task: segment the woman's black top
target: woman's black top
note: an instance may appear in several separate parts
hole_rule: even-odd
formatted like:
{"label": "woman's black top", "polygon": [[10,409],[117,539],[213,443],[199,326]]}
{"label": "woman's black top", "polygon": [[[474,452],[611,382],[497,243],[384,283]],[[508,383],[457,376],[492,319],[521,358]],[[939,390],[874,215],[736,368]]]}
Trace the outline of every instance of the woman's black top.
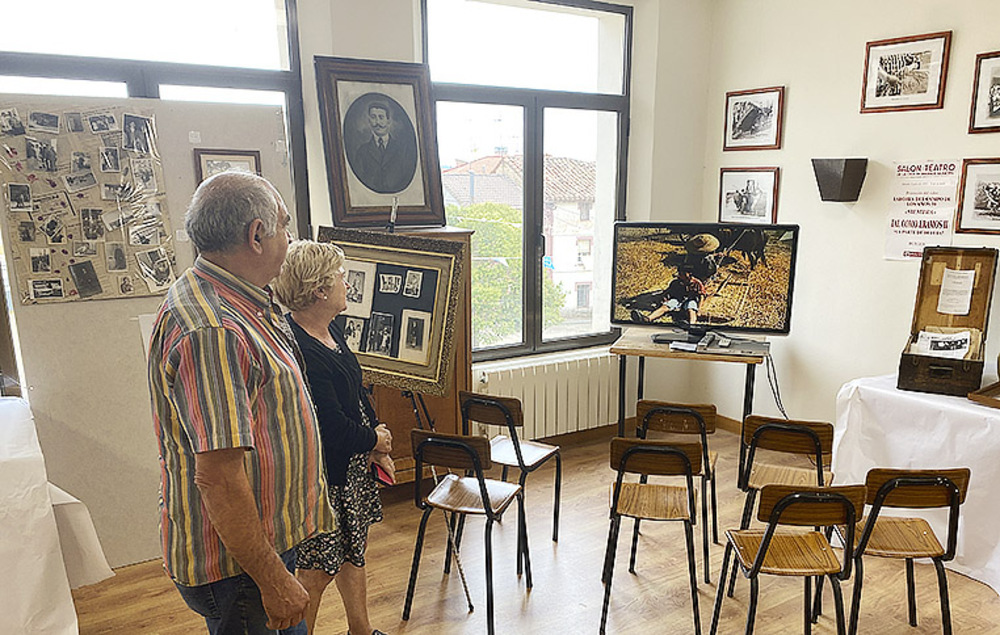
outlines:
{"label": "woman's black top", "polygon": [[[376,416],[362,385],[362,371],[355,355],[351,352],[339,327],[331,322],[329,330],[341,352],[336,352],[309,334],[292,319],[291,314],[285,317],[292,329],[305,361],[307,378],[318,418],[328,484],[344,486],[348,462],[353,455],[370,451],[376,446],[377,436],[373,428],[365,423],[365,419],[375,425]],[[362,417],[362,408],[367,411]]]}

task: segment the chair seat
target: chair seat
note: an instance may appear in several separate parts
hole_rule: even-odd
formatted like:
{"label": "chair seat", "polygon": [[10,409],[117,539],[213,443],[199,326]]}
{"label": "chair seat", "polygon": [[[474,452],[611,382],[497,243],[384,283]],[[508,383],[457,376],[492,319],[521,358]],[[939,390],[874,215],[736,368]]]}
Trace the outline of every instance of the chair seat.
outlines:
{"label": "chair seat", "polygon": [[[864,553],[872,556],[896,558],[930,558],[944,555],[945,551],[930,526],[924,519],[883,516],[879,516]],[[855,534],[855,544],[858,541],[867,519],[863,519],[857,523]]]}
{"label": "chair seat", "polygon": [[[521,440],[519,443],[524,464],[529,468],[540,464],[559,451],[559,447],[531,441]],[[491,459],[493,463],[515,467],[518,467],[517,457],[512,440],[505,436],[498,436],[491,440]]]}
{"label": "chair seat", "polygon": [[[426,498],[427,503],[436,508],[442,509],[446,511],[467,514],[485,514],[478,479],[471,477],[459,477],[453,474],[447,474],[442,479]],[[490,504],[494,513],[499,514],[505,510],[515,498],[521,488],[518,484],[489,479],[485,479],[485,483]]]}
{"label": "chair seat", "polygon": [[[686,487],[659,484],[622,483],[617,512],[623,516],[653,520],[688,520],[691,516],[688,507],[688,496]],[[613,483],[611,489],[611,501],[613,504],[614,490]]]}
{"label": "chair seat", "polygon": [[[761,569],[762,573],[783,576],[808,576],[834,574],[840,572],[841,565],[828,541],[822,533],[814,531],[802,532],[776,531],[773,536]],[[727,537],[733,545],[741,567],[746,571],[751,568],[757,555],[765,530],[730,530],[726,532]]]}
{"label": "chair seat", "polygon": [[[766,485],[813,486],[817,485],[815,468],[810,468],[776,465],[761,463],[754,463],[748,482],[750,488],[760,490]],[[830,485],[833,479],[832,471],[824,470],[824,485]]]}

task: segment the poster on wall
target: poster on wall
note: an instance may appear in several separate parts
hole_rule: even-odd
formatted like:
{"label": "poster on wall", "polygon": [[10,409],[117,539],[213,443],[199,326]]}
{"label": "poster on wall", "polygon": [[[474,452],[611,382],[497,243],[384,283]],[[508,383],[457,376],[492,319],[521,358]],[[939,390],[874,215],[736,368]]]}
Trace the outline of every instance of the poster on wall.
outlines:
{"label": "poster on wall", "polygon": [[956,160],[938,160],[940,161],[898,162],[893,164],[893,182],[886,233],[885,258],[891,260],[920,260],[925,246],[950,245],[952,241],[958,179],[960,174],[961,162]]}

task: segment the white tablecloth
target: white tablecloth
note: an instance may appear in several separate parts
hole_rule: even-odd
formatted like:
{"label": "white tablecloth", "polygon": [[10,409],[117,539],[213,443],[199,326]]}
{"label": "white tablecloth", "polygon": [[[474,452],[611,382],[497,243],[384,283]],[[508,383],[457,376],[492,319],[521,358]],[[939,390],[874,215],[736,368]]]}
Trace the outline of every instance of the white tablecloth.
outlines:
{"label": "white tablecloth", "polygon": [[83,503],[63,490],[49,483],[49,490],[58,531],[61,550],[69,583],[72,589],[99,582],[114,575],[103,552],[89,511]]}
{"label": "white tablecloth", "polygon": [[[837,484],[863,483],[868,469],[875,467],[906,468],[937,468],[970,467],[971,479],[966,500],[961,509],[956,559],[947,567],[985,583],[1000,594],[1000,478],[1000,410],[979,405],[965,398],[896,390],[896,375],[853,380],[842,387],[837,397],[837,417],[832,466]],[[936,510],[925,515],[942,543],[947,535],[947,512]]]}

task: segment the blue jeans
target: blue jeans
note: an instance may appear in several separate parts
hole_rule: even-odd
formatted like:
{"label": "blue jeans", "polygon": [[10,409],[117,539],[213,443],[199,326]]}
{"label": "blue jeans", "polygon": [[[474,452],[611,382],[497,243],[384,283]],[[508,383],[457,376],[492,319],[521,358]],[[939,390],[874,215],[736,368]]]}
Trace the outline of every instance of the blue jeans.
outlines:
{"label": "blue jeans", "polygon": [[[267,616],[263,606],[259,589],[249,575],[242,574],[204,585],[191,587],[177,584],[177,588],[189,608],[205,617],[210,635],[306,635],[307,628],[304,620],[295,626],[279,631],[266,628]],[[294,571],[295,559],[295,548],[280,555],[289,571]]]}

